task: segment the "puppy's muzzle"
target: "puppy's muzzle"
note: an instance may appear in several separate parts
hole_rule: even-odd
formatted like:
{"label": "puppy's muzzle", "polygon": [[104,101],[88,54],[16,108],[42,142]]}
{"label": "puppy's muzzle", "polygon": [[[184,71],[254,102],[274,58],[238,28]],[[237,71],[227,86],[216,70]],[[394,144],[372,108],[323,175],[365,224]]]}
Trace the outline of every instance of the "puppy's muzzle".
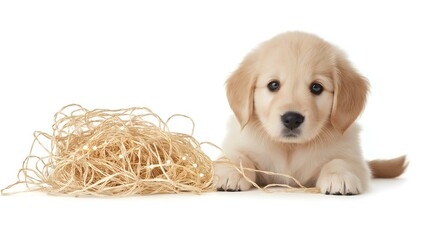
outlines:
{"label": "puppy's muzzle", "polygon": [[281,120],[284,126],[289,129],[292,130],[297,128],[304,122],[305,118],[304,116],[296,112],[287,112],[281,116]]}

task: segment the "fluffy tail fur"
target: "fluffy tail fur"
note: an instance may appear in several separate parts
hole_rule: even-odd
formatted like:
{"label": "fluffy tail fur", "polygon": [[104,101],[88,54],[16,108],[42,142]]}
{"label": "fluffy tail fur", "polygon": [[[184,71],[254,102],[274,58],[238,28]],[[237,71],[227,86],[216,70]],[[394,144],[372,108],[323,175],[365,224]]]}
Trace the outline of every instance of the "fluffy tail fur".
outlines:
{"label": "fluffy tail fur", "polygon": [[388,160],[377,160],[369,161],[368,163],[372,173],[373,178],[394,178],[399,176],[404,172],[408,165],[408,162],[406,162],[406,156],[402,156],[397,158]]}

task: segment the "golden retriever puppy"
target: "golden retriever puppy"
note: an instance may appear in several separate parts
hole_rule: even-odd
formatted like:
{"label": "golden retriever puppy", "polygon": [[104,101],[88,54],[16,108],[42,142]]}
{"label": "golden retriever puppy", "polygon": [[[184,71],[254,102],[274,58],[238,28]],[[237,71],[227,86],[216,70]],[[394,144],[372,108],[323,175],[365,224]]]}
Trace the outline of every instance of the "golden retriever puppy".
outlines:
{"label": "golden retriever puppy", "polygon": [[[363,160],[358,138],[359,128],[354,122],[363,110],[368,90],[368,82],[351,65],[342,51],[315,35],[299,32],[287,32],[279,35],[263,43],[246,56],[238,68],[226,82],[227,95],[230,106],[236,116],[231,121],[223,147],[225,156],[236,164],[245,167],[291,175],[308,187],[317,186],[322,193],[338,195],[352,195],[362,193],[367,189],[371,174],[371,166],[375,177],[397,177],[405,170],[404,157],[388,161],[374,161],[369,164]],[[231,166],[223,164],[214,164],[218,190],[237,191],[250,189],[252,185]],[[246,176],[260,185],[276,183],[295,185],[290,179],[247,171]]]}

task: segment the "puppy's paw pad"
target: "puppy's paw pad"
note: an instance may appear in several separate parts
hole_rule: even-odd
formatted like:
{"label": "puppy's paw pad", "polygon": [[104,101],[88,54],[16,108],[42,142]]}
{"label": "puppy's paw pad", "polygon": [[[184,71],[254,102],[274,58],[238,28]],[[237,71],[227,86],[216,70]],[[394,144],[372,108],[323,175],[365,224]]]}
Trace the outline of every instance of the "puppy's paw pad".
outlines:
{"label": "puppy's paw pad", "polygon": [[343,173],[339,174],[337,173],[335,174],[329,174],[322,176],[320,176],[317,182],[317,187],[324,193],[328,195],[356,195],[361,193],[363,189],[362,188],[361,180],[354,175],[350,173]]}

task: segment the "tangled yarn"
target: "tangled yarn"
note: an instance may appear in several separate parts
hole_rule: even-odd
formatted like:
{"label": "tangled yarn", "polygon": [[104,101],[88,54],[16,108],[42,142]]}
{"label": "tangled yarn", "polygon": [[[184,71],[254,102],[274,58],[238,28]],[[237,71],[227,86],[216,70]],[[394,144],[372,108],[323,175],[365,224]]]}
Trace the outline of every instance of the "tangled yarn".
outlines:
{"label": "tangled yarn", "polygon": [[[168,131],[167,123],[171,118],[184,115],[174,115],[165,122],[157,115],[147,108],[131,108],[114,110],[98,109],[90,111],[78,105],[68,105],[55,114],[55,118],[52,135],[42,132],[35,132],[35,138],[29,155],[25,160],[18,174],[18,182],[13,185],[24,183],[29,191],[40,190],[53,194],[85,195],[124,196],[138,194],[193,192],[199,193],[213,189],[213,164],[211,159],[201,150],[200,143],[190,135]],[[45,156],[36,156],[32,153],[36,145],[45,151]]]}

